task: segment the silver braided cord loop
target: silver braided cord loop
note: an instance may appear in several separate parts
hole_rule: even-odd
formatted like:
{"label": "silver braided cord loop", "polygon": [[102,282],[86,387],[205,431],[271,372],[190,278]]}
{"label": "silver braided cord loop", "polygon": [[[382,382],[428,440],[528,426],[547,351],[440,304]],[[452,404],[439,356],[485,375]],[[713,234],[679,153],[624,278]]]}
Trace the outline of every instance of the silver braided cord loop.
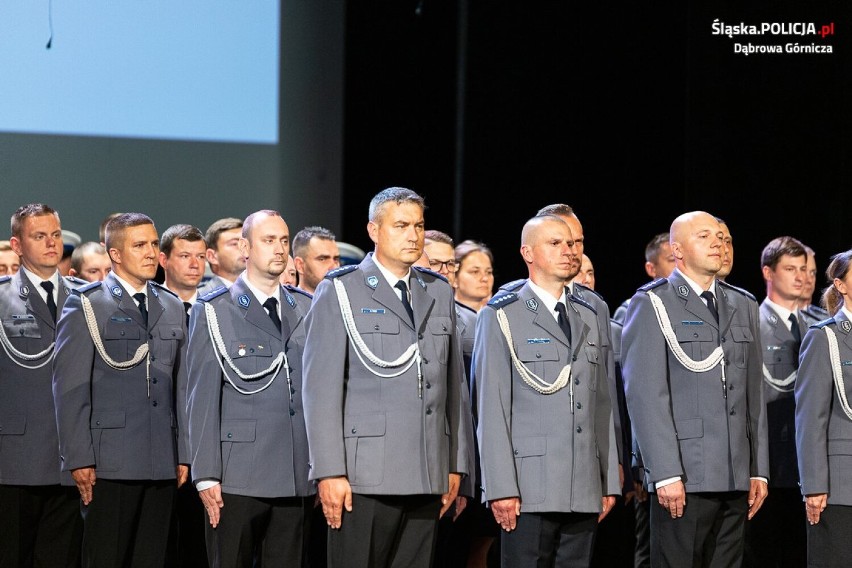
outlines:
{"label": "silver braided cord loop", "polygon": [[[654,292],[648,291],[648,295],[654,308],[659,325],[669,347],[677,360],[689,371],[703,373],[715,368],[724,358],[724,353],[721,346],[717,346],[708,357],[700,361],[695,361],[688,356],[679,344],[676,336],[672,327],[665,307],[662,301]],[[724,364],[722,370],[724,378]]]}
{"label": "silver braided cord loop", "polygon": [[563,367],[556,379],[553,383],[549,383],[532,372],[519,360],[513,347],[513,342],[508,319],[503,309],[497,309],[497,317],[500,328],[506,340],[512,362],[524,382],[531,388],[542,394],[548,395],[556,393],[567,385],[570,385],[571,395],[573,401],[573,384],[570,380],[571,372],[571,365],[569,364]]}
{"label": "silver braided cord loop", "polygon": [[[225,378],[238,393],[246,395],[256,394],[268,388],[273,382],[280,372],[281,367],[285,366],[288,384],[291,385],[289,366],[285,352],[281,351],[272,362],[269,367],[257,373],[251,374],[245,374],[238,369],[228,354],[220,329],[217,316],[214,307],[209,303],[205,303],[204,308],[207,319],[209,336],[218,355],[217,360]],[[224,360],[238,377],[245,381],[250,381],[264,376],[273,373],[268,382],[259,388],[252,390],[244,389],[236,385],[229,375],[224,365]]]}
{"label": "silver braided cord loop", "polygon": [[[0,343],[12,362],[20,367],[28,369],[37,369],[43,367],[52,360],[55,346],[55,342],[53,342],[44,350],[35,354],[26,354],[16,349],[12,344],[6,333],[2,320],[0,320]],[[42,363],[35,365],[26,365],[19,360],[28,361],[34,361],[48,356]]]}
{"label": "silver braided cord loop", "polygon": [[845,385],[842,374],[842,368],[836,336],[832,329],[826,326],[824,328],[828,342],[830,360],[832,367],[832,372],[835,385],[842,408],[847,417],[852,421],[852,409],[849,404],[845,389]]}
{"label": "silver braided cord loop", "polygon": [[[375,375],[384,378],[394,378],[404,374],[416,361],[418,365],[418,383],[422,383],[422,375],[420,369],[421,357],[418,344],[414,343],[410,346],[394,361],[385,361],[379,358],[369,349],[357,329],[352,312],[351,306],[343,283],[338,279],[333,279],[345,329],[350,340],[356,348],[355,352],[362,363],[367,368]],[[364,357],[375,366],[383,368],[394,368],[403,366],[398,372],[387,374],[379,373],[366,364]]]}
{"label": "silver braided cord loop", "polygon": [[105,363],[116,370],[127,370],[139,364],[148,355],[149,347],[147,341],[138,347],[133,358],[128,361],[120,362],[113,360],[107,353],[103,344],[98,328],[98,324],[90,301],[85,295],[80,294],[81,301],[85,319],[90,336],[98,353]]}
{"label": "silver braided cord loop", "polygon": [[781,392],[789,392],[793,391],[795,382],[797,377],[797,371],[795,370],[784,379],[777,379],[773,378],[765,364],[763,366],[763,377],[767,384],[774,389]]}

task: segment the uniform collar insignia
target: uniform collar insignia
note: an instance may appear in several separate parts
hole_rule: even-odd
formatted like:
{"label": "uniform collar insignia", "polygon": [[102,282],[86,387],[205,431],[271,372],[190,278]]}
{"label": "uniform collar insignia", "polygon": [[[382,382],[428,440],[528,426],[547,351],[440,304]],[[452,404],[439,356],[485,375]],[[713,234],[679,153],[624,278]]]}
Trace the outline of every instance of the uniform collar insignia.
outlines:
{"label": "uniform collar insignia", "polygon": [[419,272],[415,271],[414,272],[414,273],[418,282],[423,289],[425,289],[426,285]]}
{"label": "uniform collar insignia", "polygon": [[366,278],[366,283],[370,288],[375,289],[377,288],[379,281],[377,277],[373,275],[371,275]]}
{"label": "uniform collar insignia", "polygon": [[111,293],[116,297],[121,298],[123,293],[122,290],[121,286],[117,285],[116,285],[111,288]]}
{"label": "uniform collar insignia", "polygon": [[242,294],[237,299],[239,304],[244,308],[248,308],[248,307],[250,303],[250,299],[248,295],[246,294]]}
{"label": "uniform collar insignia", "polygon": [[292,295],[290,295],[285,289],[284,294],[285,298],[288,303],[291,307],[291,308],[295,308],[296,306],[296,302]]}
{"label": "uniform collar insignia", "polygon": [[778,319],[776,315],[771,313],[768,319],[773,325],[778,323]]}
{"label": "uniform collar insignia", "polygon": [[158,297],[159,295],[158,291],[156,287],[152,286],[150,289],[155,297]]}
{"label": "uniform collar insignia", "polygon": [[63,288],[65,295],[70,295],[70,291],[68,287],[67,286],[63,286]]}
{"label": "uniform collar insignia", "polygon": [[843,320],[840,325],[844,332],[849,333],[852,329],[852,323],[848,320]]}
{"label": "uniform collar insignia", "polygon": [[536,312],[538,308],[538,303],[534,298],[530,298],[532,299],[527,300],[526,305],[528,309],[534,312]]}
{"label": "uniform collar insignia", "polygon": [[24,285],[20,287],[20,294],[22,298],[26,298],[29,294],[29,290],[28,286]]}
{"label": "uniform collar insignia", "polygon": [[689,293],[689,289],[688,286],[684,285],[680,285],[679,287],[678,285],[678,292],[683,298],[688,297]]}

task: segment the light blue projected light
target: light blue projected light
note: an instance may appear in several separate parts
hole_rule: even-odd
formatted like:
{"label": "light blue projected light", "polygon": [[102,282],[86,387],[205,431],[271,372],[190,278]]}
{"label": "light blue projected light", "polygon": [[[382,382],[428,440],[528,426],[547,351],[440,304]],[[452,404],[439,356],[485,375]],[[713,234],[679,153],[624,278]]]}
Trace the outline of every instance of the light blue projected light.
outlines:
{"label": "light blue projected light", "polygon": [[50,35],[48,0],[0,0],[0,131],[29,133],[256,143],[272,144],[278,142],[279,0],[53,0],[52,13],[53,32],[51,49],[45,48]]}

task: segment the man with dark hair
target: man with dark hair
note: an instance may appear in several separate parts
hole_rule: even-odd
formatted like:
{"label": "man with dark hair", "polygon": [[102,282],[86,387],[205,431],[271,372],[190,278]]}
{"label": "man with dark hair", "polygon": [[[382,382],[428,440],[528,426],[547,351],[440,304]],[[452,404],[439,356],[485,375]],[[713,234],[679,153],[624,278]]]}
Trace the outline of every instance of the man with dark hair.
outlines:
{"label": "man with dark hair", "polygon": [[792,236],[782,236],[772,240],[764,247],[761,257],[762,274],[766,285],[766,297],[760,305],[760,331],[763,350],[763,394],[767,410],[770,473],[769,484],[771,495],[764,505],[765,511],[746,524],[744,566],[756,567],[805,566],[807,562],[806,551],[805,508],[798,483],[799,479],[796,448],[794,387],[796,382],[801,341],[807,328],[797,306],[807,279],[807,254],[804,245]]}
{"label": "man with dark hair", "polygon": [[169,227],[162,235],[160,241],[159,263],[163,268],[165,275],[164,285],[181,299],[188,313],[189,308],[195,301],[198,295],[199,285],[204,275],[207,249],[204,236],[198,228],[185,224],[180,224]]}
{"label": "man with dark hair", "polygon": [[186,319],[182,302],[165,288],[151,281],[156,274],[159,239],[152,219],[141,213],[123,213],[110,221],[106,229],[106,242],[113,268],[104,280],[79,288],[68,300],[58,326],[54,366],[53,387],[63,471],[70,471],[81,495],[84,524],[83,563],[89,566],[164,566],[176,490],[187,479],[189,458],[186,427]]}
{"label": "man with dark hair", "polygon": [[71,258],[71,267],[68,275],[77,277],[88,282],[102,281],[111,269],[111,265],[110,260],[105,248],[102,244],[90,241],[82,244],[74,249]]}
{"label": "man with dark hair", "polygon": [[21,263],[19,270],[0,278],[0,341],[4,345],[0,352],[0,512],[0,566],[18,567],[45,566],[78,566],[82,525],[79,513],[78,498],[69,473],[60,473],[60,459],[54,405],[51,388],[51,361],[54,355],[56,320],[75,282],[59,275],[57,268],[63,249],[59,214],[46,204],[35,203],[21,206],[11,218],[11,248]]}
{"label": "man with dark hair", "polygon": [[247,260],[246,269],[228,289],[221,287],[202,297],[192,311],[189,362],[189,413],[193,479],[207,513],[206,540],[211,567],[304,566],[307,525],[316,489],[309,479],[308,450],[302,401],[302,347],[305,343],[304,318],[312,302],[309,295],[281,287],[279,280],[289,253],[289,228],[278,212],[264,209],[246,217],[238,247]]}
{"label": "man with dark hair", "polygon": [[203,295],[221,286],[229,287],[246,267],[246,262],[240,251],[238,244],[242,234],[243,220],[236,218],[224,218],[216,221],[207,229],[204,239],[207,245],[206,254],[210,269],[214,276],[200,288],[199,294]]}
{"label": "man with dark hair", "polygon": [[815,251],[809,245],[804,245],[807,253],[807,270],[805,283],[802,288],[802,295],[798,301],[799,312],[803,320],[807,327],[831,317],[827,310],[823,307],[812,303],[817,281],[817,266],[815,258]]}
{"label": "man with dark hair", "polygon": [[411,268],[423,254],[424,199],[409,189],[395,187],[382,190],[370,202],[367,231],[376,249],[357,265],[344,266],[329,273],[319,285],[306,321],[305,368],[305,412],[311,460],[311,478],[316,482],[329,529],[328,566],[384,566],[431,567],[438,520],[454,502],[462,476],[473,470],[467,453],[472,442],[471,419],[451,286],[441,277],[428,270]]}
{"label": "man with dark hair", "polygon": [[311,226],[298,231],[293,240],[293,255],[295,267],[298,274],[299,287],[311,294],[315,292],[317,286],[323,279],[328,271],[340,266],[340,253],[333,233],[325,228],[317,226]]}

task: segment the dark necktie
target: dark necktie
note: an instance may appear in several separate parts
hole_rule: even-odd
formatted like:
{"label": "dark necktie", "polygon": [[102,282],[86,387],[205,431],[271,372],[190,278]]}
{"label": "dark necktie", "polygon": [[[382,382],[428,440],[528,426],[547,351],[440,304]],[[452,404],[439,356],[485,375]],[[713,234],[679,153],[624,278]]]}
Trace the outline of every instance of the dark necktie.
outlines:
{"label": "dark necktie", "polygon": [[57,317],[57,306],[54,299],[53,294],[54,284],[50,281],[43,281],[40,285],[47,293],[46,303],[54,322],[56,321]]}
{"label": "dark necktie", "polygon": [[413,309],[409,300],[408,295],[408,289],[406,284],[404,280],[400,280],[396,283],[395,287],[400,290],[401,294],[401,300],[403,305],[411,320],[412,324],[414,324],[414,320]]}
{"label": "dark necktie", "polygon": [[793,336],[796,343],[799,344],[801,343],[801,334],[797,318],[795,313],[791,313],[788,318],[791,323],[791,332]]}
{"label": "dark necktie", "polygon": [[277,299],[273,297],[269,297],[263,304],[263,306],[268,312],[270,318],[279,332],[281,331],[281,322],[280,318],[278,314],[277,303]]}
{"label": "dark necktie", "polygon": [[556,305],[556,311],[558,312],[558,316],[557,320],[559,325],[567,339],[570,346],[571,342],[571,332],[566,306],[563,302],[559,301]]}
{"label": "dark necktie", "polygon": [[186,318],[187,326],[189,325],[189,316],[192,305],[190,302],[183,302],[186,314]]}
{"label": "dark necktie", "polygon": [[146,328],[147,330],[148,322],[148,311],[146,305],[146,295],[143,293],[137,293],[132,296],[137,302]]}
{"label": "dark necktie", "polygon": [[699,295],[706,300],[707,306],[714,318],[717,324],[719,323],[719,316],[716,305],[714,296],[712,292],[708,291],[704,291]]}

